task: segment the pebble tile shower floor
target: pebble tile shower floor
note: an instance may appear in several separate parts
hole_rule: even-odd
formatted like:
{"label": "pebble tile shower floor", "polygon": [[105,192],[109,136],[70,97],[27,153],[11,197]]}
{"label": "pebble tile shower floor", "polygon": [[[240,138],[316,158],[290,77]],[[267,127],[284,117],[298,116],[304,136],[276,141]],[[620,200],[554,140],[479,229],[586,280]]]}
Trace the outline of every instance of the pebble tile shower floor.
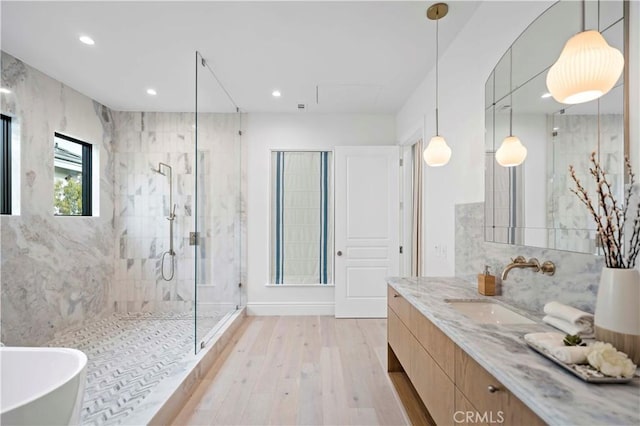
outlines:
{"label": "pebble tile shower floor", "polygon": [[[131,313],[125,314],[117,313],[78,328],[62,332],[47,344],[51,346],[76,348],[84,352],[88,357],[86,386],[81,418],[82,425],[127,425],[127,419],[135,409],[153,390],[163,379],[169,376],[177,362],[185,356],[194,352],[194,318],[192,313]],[[198,316],[198,338],[202,337],[218,323],[225,315],[208,312],[206,317]]]}

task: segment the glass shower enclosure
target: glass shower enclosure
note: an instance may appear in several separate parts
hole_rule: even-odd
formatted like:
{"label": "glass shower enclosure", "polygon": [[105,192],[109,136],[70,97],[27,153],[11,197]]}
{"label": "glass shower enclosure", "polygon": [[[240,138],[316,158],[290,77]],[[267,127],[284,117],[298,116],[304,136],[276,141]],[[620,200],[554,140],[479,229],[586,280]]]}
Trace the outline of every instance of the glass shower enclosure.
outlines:
{"label": "glass shower enclosure", "polygon": [[189,244],[193,246],[194,268],[195,352],[201,350],[216,333],[242,305],[241,286],[242,256],[241,197],[241,131],[242,117],[239,108],[216,75],[214,70],[200,52],[196,52],[195,57],[195,169],[194,231],[189,234]]}

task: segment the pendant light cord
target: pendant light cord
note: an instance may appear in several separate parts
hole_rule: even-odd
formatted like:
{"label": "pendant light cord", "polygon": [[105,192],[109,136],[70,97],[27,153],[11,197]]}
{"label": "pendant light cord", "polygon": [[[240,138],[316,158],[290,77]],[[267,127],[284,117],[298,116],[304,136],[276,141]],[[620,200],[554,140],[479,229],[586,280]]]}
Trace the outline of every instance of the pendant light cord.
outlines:
{"label": "pendant light cord", "polygon": [[512,85],[513,67],[512,69],[513,63],[512,65],[513,57],[512,50],[510,47],[509,51],[510,65],[510,71],[509,75],[510,79],[509,93],[510,97],[510,109],[509,132],[509,136],[513,136],[512,128],[512,124],[513,120],[512,121],[513,109],[513,89]]}
{"label": "pendant light cord", "polygon": [[436,88],[435,92],[436,104],[436,136],[439,136],[438,113],[438,90],[439,76],[438,69],[439,47],[439,11],[440,10],[436,9]]}

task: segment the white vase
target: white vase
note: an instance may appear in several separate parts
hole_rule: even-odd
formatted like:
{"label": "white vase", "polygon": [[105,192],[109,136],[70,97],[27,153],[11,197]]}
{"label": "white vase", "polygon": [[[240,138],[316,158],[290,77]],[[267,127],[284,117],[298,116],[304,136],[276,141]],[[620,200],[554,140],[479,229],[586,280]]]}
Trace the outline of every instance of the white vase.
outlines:
{"label": "white vase", "polygon": [[602,271],[600,283],[598,290],[594,319],[596,331],[596,339],[610,343],[619,350],[626,353],[636,364],[640,364],[640,272],[635,269],[610,268],[604,267]]}

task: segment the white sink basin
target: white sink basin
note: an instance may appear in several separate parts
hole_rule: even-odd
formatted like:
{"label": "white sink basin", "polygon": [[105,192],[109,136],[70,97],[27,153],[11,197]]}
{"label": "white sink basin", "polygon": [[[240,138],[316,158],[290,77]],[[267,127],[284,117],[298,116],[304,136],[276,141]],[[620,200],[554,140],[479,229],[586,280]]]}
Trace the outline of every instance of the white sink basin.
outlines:
{"label": "white sink basin", "polygon": [[449,300],[448,303],[456,310],[477,323],[484,324],[534,324],[535,322],[503,306],[496,303],[484,301],[463,301]]}

